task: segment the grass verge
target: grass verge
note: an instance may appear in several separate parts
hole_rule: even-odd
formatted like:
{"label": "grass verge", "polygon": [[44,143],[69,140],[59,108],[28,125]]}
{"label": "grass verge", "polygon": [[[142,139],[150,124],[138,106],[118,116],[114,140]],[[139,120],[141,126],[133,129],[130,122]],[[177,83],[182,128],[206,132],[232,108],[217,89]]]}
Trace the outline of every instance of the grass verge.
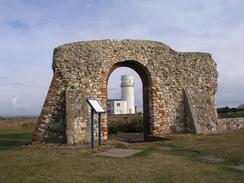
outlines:
{"label": "grass verge", "polygon": [[[8,183],[31,182],[31,183],[40,182],[99,182],[177,182],[183,183],[186,182],[217,182],[244,182],[244,173],[230,168],[229,163],[232,161],[236,163],[241,163],[244,159],[244,147],[243,149],[244,130],[233,133],[224,134],[215,136],[211,135],[202,136],[186,135],[177,135],[171,136],[171,140],[146,143],[133,143],[126,148],[131,148],[142,149],[142,152],[131,157],[122,159],[96,156],[94,151],[85,151],[80,148],[70,148],[70,146],[41,145],[39,146],[21,146],[31,141],[31,129],[20,129],[0,130],[0,131],[0,182]],[[210,163],[197,160],[198,155],[204,155],[209,154],[220,156],[225,158],[227,162],[221,163]],[[171,151],[161,151],[157,148],[162,146],[171,146],[176,148]]]}

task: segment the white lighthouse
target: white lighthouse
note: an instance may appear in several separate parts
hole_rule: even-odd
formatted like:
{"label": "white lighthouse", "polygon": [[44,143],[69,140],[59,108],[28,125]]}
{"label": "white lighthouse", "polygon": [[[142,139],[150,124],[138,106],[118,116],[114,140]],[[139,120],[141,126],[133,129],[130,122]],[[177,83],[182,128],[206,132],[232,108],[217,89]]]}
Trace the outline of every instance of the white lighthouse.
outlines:
{"label": "white lighthouse", "polygon": [[135,114],[135,108],[134,89],[134,83],[133,76],[129,75],[122,75],[121,78],[121,99],[109,99],[108,102],[108,113],[111,114]]}
{"label": "white lighthouse", "polygon": [[133,114],[135,113],[135,109],[134,96],[134,83],[133,76],[129,75],[122,75],[121,78],[121,100],[126,101],[126,113]]}

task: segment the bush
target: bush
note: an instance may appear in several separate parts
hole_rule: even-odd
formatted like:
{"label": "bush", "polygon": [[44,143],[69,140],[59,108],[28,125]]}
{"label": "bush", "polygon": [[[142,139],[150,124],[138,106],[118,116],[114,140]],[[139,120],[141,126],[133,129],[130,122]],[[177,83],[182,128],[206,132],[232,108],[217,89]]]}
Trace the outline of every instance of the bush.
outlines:
{"label": "bush", "polygon": [[115,124],[110,124],[108,128],[108,133],[110,134],[114,134],[119,132],[121,128],[120,125],[122,124],[118,123],[113,123]]}
{"label": "bush", "polygon": [[219,118],[231,118],[244,117],[244,109],[238,108],[230,108],[226,106],[227,107],[219,108],[217,110]]}
{"label": "bush", "polygon": [[141,118],[136,119],[133,120],[129,123],[128,123],[126,132],[132,133],[139,132],[143,132],[143,119]]}
{"label": "bush", "polygon": [[140,117],[139,118],[131,120],[130,122],[122,122],[120,121],[114,122],[110,124],[108,130],[109,134],[117,133],[119,132],[130,133],[143,132],[143,119],[144,118]]}

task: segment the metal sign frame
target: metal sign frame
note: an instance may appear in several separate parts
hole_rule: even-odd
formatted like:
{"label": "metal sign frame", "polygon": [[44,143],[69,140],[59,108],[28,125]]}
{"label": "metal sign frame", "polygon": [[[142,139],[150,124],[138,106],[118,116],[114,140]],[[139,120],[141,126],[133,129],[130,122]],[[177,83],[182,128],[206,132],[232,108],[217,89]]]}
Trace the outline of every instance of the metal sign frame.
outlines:
{"label": "metal sign frame", "polygon": [[88,99],[86,100],[89,105],[91,108],[91,147],[93,150],[94,146],[94,113],[97,113],[98,115],[98,125],[99,131],[98,129],[99,133],[99,146],[103,145],[102,144],[101,129],[101,114],[104,113],[105,113],[105,111],[102,105],[98,100],[94,99]]}
{"label": "metal sign frame", "polygon": [[102,105],[98,100],[94,99],[87,99],[88,104],[91,106],[96,113],[105,113],[105,111]]}

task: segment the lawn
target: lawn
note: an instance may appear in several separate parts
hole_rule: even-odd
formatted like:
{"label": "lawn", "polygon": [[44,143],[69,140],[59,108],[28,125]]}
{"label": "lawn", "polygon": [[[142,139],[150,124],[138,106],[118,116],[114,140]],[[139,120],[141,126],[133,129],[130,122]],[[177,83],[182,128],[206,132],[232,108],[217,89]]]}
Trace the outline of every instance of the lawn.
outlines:
{"label": "lawn", "polygon": [[[64,145],[37,145],[33,146],[23,145],[31,142],[31,129],[0,129],[0,182],[8,183],[29,182],[33,183],[38,182],[113,182],[187,182],[244,182],[244,173],[231,168],[231,166],[244,163],[244,129],[237,132],[220,135],[175,135],[169,136],[169,140],[144,143],[133,143],[129,145],[123,144],[113,141],[108,141],[104,147],[100,149],[90,150],[89,147]],[[142,152],[131,157],[122,159],[97,156],[96,152],[112,147],[129,148],[142,149]],[[197,157],[210,154],[225,158],[224,162],[218,163],[206,162]],[[171,146],[176,148],[171,151],[161,151],[158,148],[163,146]]]}
{"label": "lawn", "polygon": [[21,146],[26,144],[30,144],[31,142],[31,135],[32,129],[21,128],[15,129],[17,128],[13,128],[11,129],[0,129],[0,150],[5,149],[10,149],[12,148]]}

